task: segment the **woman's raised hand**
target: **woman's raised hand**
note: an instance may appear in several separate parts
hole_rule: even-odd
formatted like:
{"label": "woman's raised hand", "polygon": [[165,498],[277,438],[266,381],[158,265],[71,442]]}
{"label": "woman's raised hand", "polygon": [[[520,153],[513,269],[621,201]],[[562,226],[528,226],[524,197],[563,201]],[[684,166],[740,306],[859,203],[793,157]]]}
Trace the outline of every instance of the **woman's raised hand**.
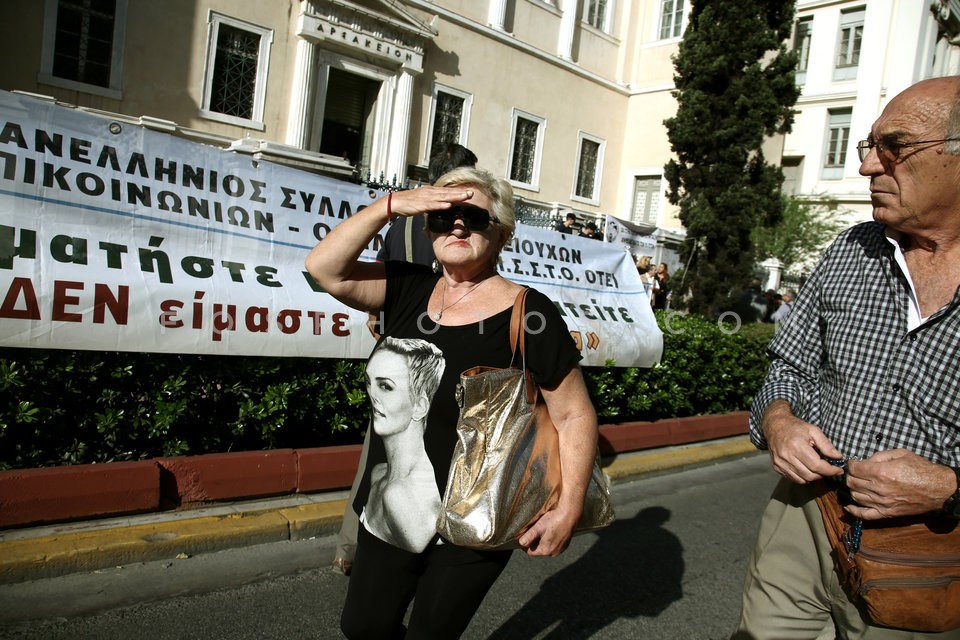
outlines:
{"label": "woman's raised hand", "polygon": [[385,201],[389,199],[390,218],[401,216],[407,217],[421,214],[426,212],[446,209],[454,204],[468,200],[473,197],[473,189],[424,186],[419,188],[395,192],[381,199]]}

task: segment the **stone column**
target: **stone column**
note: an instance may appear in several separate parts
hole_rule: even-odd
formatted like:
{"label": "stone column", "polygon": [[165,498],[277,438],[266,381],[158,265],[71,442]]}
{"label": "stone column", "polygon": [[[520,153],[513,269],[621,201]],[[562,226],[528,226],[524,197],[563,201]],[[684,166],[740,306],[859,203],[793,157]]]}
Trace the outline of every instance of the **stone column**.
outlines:
{"label": "stone column", "polygon": [[564,0],[562,8],[562,15],[558,38],[557,53],[559,57],[565,60],[572,60],[572,50],[577,17],[578,0]]}
{"label": "stone column", "polygon": [[285,140],[286,144],[302,149],[306,149],[309,143],[311,107],[314,97],[316,54],[316,45],[301,36],[297,44],[294,70],[292,82]]}
{"label": "stone column", "polygon": [[391,120],[389,140],[390,140],[385,177],[389,180],[395,175],[401,183],[406,176],[406,157],[408,145],[413,92],[413,85],[414,71],[403,67],[397,80],[397,88],[393,103],[393,116]]}
{"label": "stone column", "polygon": [[779,290],[780,286],[783,267],[782,262],[776,258],[770,258],[762,262],[760,266],[767,269],[768,275],[765,285],[765,290],[771,289],[775,291]]}
{"label": "stone column", "polygon": [[489,0],[488,11],[488,22],[490,26],[497,30],[504,31],[504,27],[505,21],[507,0]]}

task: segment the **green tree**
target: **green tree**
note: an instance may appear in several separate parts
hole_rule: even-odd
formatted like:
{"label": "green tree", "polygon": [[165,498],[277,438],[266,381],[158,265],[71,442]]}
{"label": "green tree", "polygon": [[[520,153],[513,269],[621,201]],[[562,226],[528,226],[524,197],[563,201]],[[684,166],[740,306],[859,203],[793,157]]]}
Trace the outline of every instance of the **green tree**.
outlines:
{"label": "green tree", "polygon": [[687,231],[689,240],[680,252],[684,265],[695,251],[683,285],[692,289],[690,310],[705,313],[731,308],[738,292],[742,290],[753,272],[755,256],[751,238],[754,227],[776,224],[782,216],[782,170],[767,163],[761,147],[767,137],[788,132],[792,124],[792,108],[799,94],[795,81],[796,56],[784,45],[793,28],[794,0],[693,0],[687,29],[674,60],[677,114],[664,122],[676,158],[665,165],[669,201],[680,206],[679,216]]}
{"label": "green tree", "polygon": [[784,272],[794,277],[803,277],[825,247],[847,224],[846,217],[848,212],[842,209],[837,201],[826,197],[802,198],[784,196],[783,214],[779,223],[771,227],[757,227],[752,230],[757,261],[775,257],[782,263]]}

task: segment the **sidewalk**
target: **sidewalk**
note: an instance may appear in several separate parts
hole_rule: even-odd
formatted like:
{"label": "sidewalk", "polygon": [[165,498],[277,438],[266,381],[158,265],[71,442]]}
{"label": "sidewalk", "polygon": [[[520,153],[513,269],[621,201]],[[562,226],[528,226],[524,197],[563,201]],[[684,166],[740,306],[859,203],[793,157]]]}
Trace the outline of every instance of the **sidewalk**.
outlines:
{"label": "sidewalk", "polygon": [[[136,562],[187,557],[228,548],[330,535],[338,532],[348,492],[337,491],[213,505],[186,511],[174,511],[12,530],[0,532],[0,583],[13,583],[111,567]],[[705,442],[622,454],[604,459],[604,469],[614,483],[624,482],[645,474],[699,465],[726,458],[748,455],[756,451],[746,435]]]}

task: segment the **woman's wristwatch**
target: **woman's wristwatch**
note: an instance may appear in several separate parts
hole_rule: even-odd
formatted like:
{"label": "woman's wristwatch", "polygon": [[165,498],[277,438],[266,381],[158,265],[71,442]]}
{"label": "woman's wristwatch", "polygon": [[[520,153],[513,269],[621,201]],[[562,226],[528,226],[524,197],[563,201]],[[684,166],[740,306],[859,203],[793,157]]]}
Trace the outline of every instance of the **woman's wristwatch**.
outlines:
{"label": "woman's wristwatch", "polygon": [[960,520],[960,467],[951,467],[951,469],[957,477],[957,489],[945,502],[943,506],[943,513],[948,517]]}

